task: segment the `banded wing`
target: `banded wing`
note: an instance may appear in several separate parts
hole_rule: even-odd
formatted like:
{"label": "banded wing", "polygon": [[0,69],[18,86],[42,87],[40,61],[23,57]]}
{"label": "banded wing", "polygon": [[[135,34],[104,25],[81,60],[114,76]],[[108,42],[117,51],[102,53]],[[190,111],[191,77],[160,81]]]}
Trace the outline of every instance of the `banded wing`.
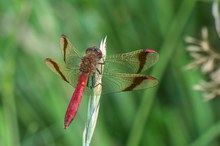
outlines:
{"label": "banded wing", "polygon": [[105,70],[113,72],[128,73],[140,73],[146,70],[152,66],[156,63],[159,57],[159,54],[153,50],[136,50],[138,51],[134,51],[117,55],[111,56],[106,58],[105,63]]}
{"label": "banded wing", "polygon": [[[158,80],[153,77],[149,76],[146,76],[138,74],[115,73],[106,72],[104,72],[102,80],[102,93],[105,94],[109,93],[122,92],[136,90],[150,88],[155,86],[158,84]],[[80,77],[80,72],[78,68],[67,68],[65,64],[62,64],[52,60],[53,59],[47,58],[45,61],[49,68],[64,80],[75,88],[78,81],[79,75]],[[91,92],[90,88],[86,88],[85,93],[86,94],[92,93]]]}
{"label": "banded wing", "polygon": [[[131,52],[122,54],[109,57],[106,58],[104,67],[107,72],[104,72],[102,82],[103,89],[103,93],[108,93],[128,91],[141,89],[153,87],[158,84],[158,81],[154,78],[150,76],[146,76],[138,74],[146,70],[156,63],[159,57],[158,53],[152,50],[138,50]],[[79,66],[80,61],[81,63],[81,56],[77,50],[66,37],[65,35],[61,35],[60,42],[60,46],[62,50],[63,57],[65,64],[58,63],[49,58],[45,59],[46,63],[50,68],[53,71],[58,75],[65,81],[72,85],[75,88],[77,83],[80,75]],[[119,73],[113,73],[117,71]],[[130,72],[131,74],[126,74]],[[134,74],[133,73],[138,73]]]}
{"label": "banded wing", "polygon": [[155,86],[158,84],[158,80],[155,78],[150,76],[146,76],[138,74],[134,74],[118,73],[112,73],[104,72],[102,80],[102,93],[104,94],[118,92],[122,92],[136,90],[150,88]]}
{"label": "banded wing", "polygon": [[65,81],[74,87],[75,87],[78,81],[79,76],[80,74],[80,72],[78,68],[66,68],[68,67],[64,64],[62,64],[52,60],[53,59],[47,58],[46,57],[45,61],[49,68],[55,73],[59,76]]}
{"label": "banded wing", "polygon": [[70,67],[75,67],[79,66],[80,61],[81,63],[81,58],[82,58],[80,54],[77,49],[73,46],[69,40],[65,35],[61,35],[60,40],[60,47],[62,51],[64,61],[67,67],[72,68]]}
{"label": "banded wing", "polygon": [[[68,83],[75,88],[76,88],[76,86],[78,82],[79,78],[81,74],[81,71],[80,73],[79,68],[68,68],[66,65],[55,61],[50,58],[46,58],[45,61],[48,67],[62,79]],[[91,88],[85,88],[84,94],[88,95],[92,93]],[[88,85],[91,86],[91,83]]]}

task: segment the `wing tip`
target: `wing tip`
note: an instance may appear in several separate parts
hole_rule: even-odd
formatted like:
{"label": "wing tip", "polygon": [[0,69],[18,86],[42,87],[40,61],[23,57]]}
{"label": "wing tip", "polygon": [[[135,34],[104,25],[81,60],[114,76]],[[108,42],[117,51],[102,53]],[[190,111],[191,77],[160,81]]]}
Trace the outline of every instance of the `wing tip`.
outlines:
{"label": "wing tip", "polygon": [[158,82],[157,78],[150,76],[146,76],[144,77],[148,80],[151,80],[153,82],[151,87],[150,88],[157,86],[159,84],[159,80]]}
{"label": "wing tip", "polygon": [[44,62],[45,60],[46,64],[47,62],[51,62],[53,60],[50,58],[45,58]]}
{"label": "wing tip", "polygon": [[62,34],[60,38],[60,46],[63,54],[63,58],[66,63],[66,53],[67,47],[69,43],[68,39],[67,39],[66,35]]}
{"label": "wing tip", "polygon": [[60,37],[62,38],[66,38],[66,35],[62,34],[61,35]]}
{"label": "wing tip", "polygon": [[60,37],[61,43],[62,41],[61,45],[62,49],[65,49],[66,48],[68,43],[68,39],[67,39],[66,35],[62,34]]}
{"label": "wing tip", "polygon": [[144,51],[147,53],[152,53],[157,52],[152,49],[148,49]]}
{"label": "wing tip", "polygon": [[145,78],[152,80],[156,80],[157,79],[151,76],[145,76]]}

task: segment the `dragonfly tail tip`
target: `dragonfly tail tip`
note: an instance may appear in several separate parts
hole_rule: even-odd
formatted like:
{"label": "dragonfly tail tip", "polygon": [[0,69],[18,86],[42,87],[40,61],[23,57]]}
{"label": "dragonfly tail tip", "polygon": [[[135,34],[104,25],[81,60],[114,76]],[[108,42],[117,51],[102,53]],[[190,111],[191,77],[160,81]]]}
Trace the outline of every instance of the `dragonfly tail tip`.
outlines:
{"label": "dragonfly tail tip", "polygon": [[66,124],[64,124],[64,129],[67,129],[68,127],[68,125]]}

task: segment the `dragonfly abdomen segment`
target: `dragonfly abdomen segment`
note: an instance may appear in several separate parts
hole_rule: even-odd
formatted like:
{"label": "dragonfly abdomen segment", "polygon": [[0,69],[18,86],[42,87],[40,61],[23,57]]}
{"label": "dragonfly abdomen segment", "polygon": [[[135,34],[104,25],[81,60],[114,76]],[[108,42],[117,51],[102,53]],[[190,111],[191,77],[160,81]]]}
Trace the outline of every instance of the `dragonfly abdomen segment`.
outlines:
{"label": "dragonfly abdomen segment", "polygon": [[69,125],[75,116],[78,108],[79,106],[79,104],[82,98],[82,95],[84,91],[85,87],[87,83],[88,78],[88,74],[82,73],[79,78],[77,85],[73,94],[67,110],[66,113],[64,123],[64,128],[66,129]]}

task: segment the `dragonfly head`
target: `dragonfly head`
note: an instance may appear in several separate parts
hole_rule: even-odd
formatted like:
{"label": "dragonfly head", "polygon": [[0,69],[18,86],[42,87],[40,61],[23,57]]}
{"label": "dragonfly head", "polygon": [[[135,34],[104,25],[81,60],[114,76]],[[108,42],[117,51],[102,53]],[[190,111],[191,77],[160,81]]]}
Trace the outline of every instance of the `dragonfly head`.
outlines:
{"label": "dragonfly head", "polygon": [[98,59],[101,59],[102,57],[102,53],[100,49],[94,46],[95,47],[90,47],[86,49],[86,54],[89,55],[91,54],[92,55]]}

